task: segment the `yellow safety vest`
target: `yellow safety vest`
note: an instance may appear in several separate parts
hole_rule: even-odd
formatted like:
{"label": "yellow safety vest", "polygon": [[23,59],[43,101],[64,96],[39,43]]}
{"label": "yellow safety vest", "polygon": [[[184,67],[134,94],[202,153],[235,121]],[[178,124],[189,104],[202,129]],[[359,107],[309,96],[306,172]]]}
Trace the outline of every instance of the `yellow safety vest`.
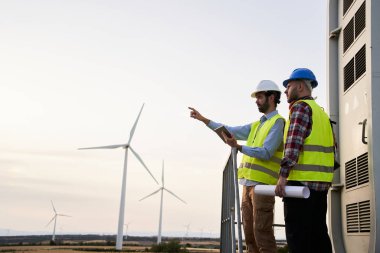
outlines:
{"label": "yellow safety vest", "polygon": [[[332,130],[329,118],[328,116],[314,100],[300,100],[295,102],[292,106],[301,101],[306,103],[311,107],[312,113],[312,127],[310,135],[305,139],[303,147],[299,155],[297,165],[291,169],[288,180],[301,181],[309,181],[332,182],[334,167],[334,142]],[[286,141],[290,123],[289,119],[286,123],[284,133],[284,144]]]}
{"label": "yellow safety vest", "polygon": [[[280,164],[283,152],[283,143],[281,143],[273,156],[268,160],[264,160],[244,155],[238,171],[238,178],[242,178],[267,184],[276,184],[279,176]],[[252,147],[263,147],[264,142],[270,130],[278,119],[286,120],[278,114],[276,115],[267,120],[260,127],[260,121],[252,122],[250,133],[248,137],[246,145]]]}

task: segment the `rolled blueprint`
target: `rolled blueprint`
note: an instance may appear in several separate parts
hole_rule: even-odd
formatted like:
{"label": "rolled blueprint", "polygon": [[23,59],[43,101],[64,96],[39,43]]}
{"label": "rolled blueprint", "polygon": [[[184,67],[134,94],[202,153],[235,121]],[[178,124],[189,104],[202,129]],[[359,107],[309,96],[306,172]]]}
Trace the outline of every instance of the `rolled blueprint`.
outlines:
{"label": "rolled blueprint", "polygon": [[[285,186],[285,197],[300,198],[307,198],[310,196],[310,192],[308,187],[304,186]],[[256,185],[254,189],[255,193],[256,194],[272,196],[275,196],[275,191],[276,185]]]}

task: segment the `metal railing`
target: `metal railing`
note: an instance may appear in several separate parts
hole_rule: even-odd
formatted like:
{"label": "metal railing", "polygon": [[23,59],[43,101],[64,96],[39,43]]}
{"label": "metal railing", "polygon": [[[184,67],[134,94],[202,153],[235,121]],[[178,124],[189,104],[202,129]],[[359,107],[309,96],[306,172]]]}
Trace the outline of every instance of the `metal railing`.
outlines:
{"label": "metal railing", "polygon": [[237,172],[237,152],[236,148],[232,148],[231,153],[229,157],[223,172],[222,196],[221,225],[221,253],[236,253],[236,232],[235,228],[237,228],[238,244],[238,252],[243,253],[241,224],[240,207],[240,203],[238,183]]}

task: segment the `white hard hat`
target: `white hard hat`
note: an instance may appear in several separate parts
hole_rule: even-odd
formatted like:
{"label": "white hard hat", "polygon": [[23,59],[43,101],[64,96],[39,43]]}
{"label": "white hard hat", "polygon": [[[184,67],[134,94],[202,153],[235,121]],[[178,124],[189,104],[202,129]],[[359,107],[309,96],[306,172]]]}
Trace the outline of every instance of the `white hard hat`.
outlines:
{"label": "white hard hat", "polygon": [[281,93],[281,91],[276,83],[270,80],[261,80],[251,95],[251,97],[255,98],[256,93],[266,91],[276,91]]}

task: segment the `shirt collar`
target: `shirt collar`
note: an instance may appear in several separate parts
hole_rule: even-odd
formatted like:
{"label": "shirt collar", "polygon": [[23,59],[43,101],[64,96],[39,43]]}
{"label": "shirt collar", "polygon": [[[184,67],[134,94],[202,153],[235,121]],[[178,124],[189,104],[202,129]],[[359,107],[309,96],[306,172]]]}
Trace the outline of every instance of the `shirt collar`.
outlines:
{"label": "shirt collar", "polygon": [[314,100],[314,98],[310,96],[303,96],[305,97],[297,98],[299,99],[293,101],[289,104],[289,108],[290,108],[297,102],[301,100]]}
{"label": "shirt collar", "polygon": [[275,110],[271,112],[265,115],[265,114],[260,118],[260,122],[262,123],[266,121],[267,120],[268,120],[279,113],[277,112],[279,111]]}

